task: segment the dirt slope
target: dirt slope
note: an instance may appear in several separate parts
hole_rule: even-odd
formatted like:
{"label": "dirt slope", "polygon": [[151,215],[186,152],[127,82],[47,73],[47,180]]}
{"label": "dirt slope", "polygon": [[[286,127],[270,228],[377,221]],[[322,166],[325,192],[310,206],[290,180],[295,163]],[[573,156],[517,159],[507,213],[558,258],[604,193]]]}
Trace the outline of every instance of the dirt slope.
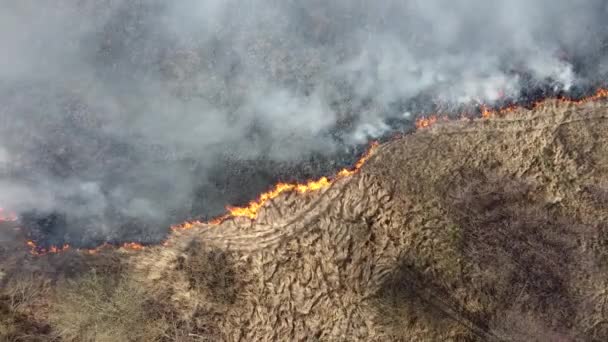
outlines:
{"label": "dirt slope", "polygon": [[[165,246],[150,247],[140,252],[112,250],[89,256],[74,252],[25,260],[16,247],[4,247],[1,335],[14,340],[27,333],[30,340],[123,341],[139,340],[192,341],[206,340],[437,341],[547,341],[604,341],[608,339],[608,145],[608,105],[601,102],[574,105],[549,100],[534,110],[519,110],[504,117],[475,121],[442,123],[379,146],[360,173],[332,184],[329,188],[314,193],[281,195],[263,208],[257,220],[238,218],[215,225],[202,225],[173,234]],[[35,293],[15,308],[15,283],[38,284]]]}

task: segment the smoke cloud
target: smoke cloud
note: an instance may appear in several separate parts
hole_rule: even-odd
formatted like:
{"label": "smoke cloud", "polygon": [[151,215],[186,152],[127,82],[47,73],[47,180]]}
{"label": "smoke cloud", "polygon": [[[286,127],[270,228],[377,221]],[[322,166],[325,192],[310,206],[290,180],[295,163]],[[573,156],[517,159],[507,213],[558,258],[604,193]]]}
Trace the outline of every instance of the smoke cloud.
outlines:
{"label": "smoke cloud", "polygon": [[24,220],[43,227],[59,241],[151,240],[170,223],[198,215],[206,217],[220,214],[225,205],[244,201],[280,178],[313,176],[336,168],[353,156],[356,146],[412,124],[416,113],[437,109],[524,99],[534,89],[552,93],[576,93],[605,82],[608,71],[607,1],[517,0],[494,2],[476,0],[372,1],[189,0],[183,1],[69,0],[47,1],[0,1],[0,103],[0,206],[20,212]]}

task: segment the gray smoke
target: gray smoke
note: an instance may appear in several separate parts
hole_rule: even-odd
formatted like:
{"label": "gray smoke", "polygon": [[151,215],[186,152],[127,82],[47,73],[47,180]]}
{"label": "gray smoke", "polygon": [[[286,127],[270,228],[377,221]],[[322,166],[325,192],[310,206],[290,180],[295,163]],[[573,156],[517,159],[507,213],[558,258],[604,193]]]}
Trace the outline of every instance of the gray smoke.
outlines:
{"label": "gray smoke", "polygon": [[[0,1],[0,9],[0,206],[20,212],[60,213],[64,236],[87,230],[99,240],[114,239],[158,229],[159,225],[193,215],[216,215],[235,198],[265,188],[275,175],[297,169],[314,155],[326,161],[395,128],[394,122],[407,127],[423,109],[518,100],[530,89],[541,88],[565,93],[603,83],[608,72],[606,1],[527,0],[493,1],[470,0],[378,1],[229,0],[145,1],[110,0]],[[258,181],[259,168],[271,176]],[[246,178],[232,185],[232,176]]]}

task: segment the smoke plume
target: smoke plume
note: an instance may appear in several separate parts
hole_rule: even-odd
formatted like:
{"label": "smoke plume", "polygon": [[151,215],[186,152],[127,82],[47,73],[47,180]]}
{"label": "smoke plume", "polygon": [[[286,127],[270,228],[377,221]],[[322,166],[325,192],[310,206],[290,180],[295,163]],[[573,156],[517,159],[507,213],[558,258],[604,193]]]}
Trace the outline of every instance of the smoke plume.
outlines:
{"label": "smoke plume", "polygon": [[315,176],[330,171],[352,160],[365,142],[410,127],[417,113],[469,105],[524,101],[531,96],[558,94],[580,94],[603,83],[608,72],[606,1],[524,0],[497,1],[467,0],[384,1],[340,0],[219,0],[181,1],[73,0],[41,1],[0,1],[0,101],[0,206],[18,212],[25,223],[35,226],[58,241],[84,244],[109,240],[154,240],[173,222],[195,216],[210,217],[221,213],[225,205],[245,201],[277,180]]}

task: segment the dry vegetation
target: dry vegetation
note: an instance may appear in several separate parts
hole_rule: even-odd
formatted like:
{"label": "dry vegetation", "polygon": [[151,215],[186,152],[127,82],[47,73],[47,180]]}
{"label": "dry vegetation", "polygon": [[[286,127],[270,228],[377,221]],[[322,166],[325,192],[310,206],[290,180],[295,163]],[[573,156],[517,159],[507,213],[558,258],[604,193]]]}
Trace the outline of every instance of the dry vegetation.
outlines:
{"label": "dry vegetation", "polygon": [[148,302],[143,289],[122,275],[101,275],[93,271],[84,275],[79,279],[58,287],[55,300],[55,304],[50,314],[49,320],[60,337],[67,341],[158,341],[167,329],[163,321],[147,308]]}
{"label": "dry vegetation", "polygon": [[75,253],[37,258],[24,256],[22,251],[4,249],[0,299],[0,337],[8,341],[186,341],[249,340],[393,341],[608,341],[608,106],[602,103],[570,105],[551,101],[533,111],[523,110],[501,119],[448,123],[382,145],[359,175],[339,181],[327,189],[307,195],[287,194],[267,205],[255,222],[237,218],[214,227],[204,225],[172,235],[168,246],[151,247],[141,252],[111,251],[85,257]]}

